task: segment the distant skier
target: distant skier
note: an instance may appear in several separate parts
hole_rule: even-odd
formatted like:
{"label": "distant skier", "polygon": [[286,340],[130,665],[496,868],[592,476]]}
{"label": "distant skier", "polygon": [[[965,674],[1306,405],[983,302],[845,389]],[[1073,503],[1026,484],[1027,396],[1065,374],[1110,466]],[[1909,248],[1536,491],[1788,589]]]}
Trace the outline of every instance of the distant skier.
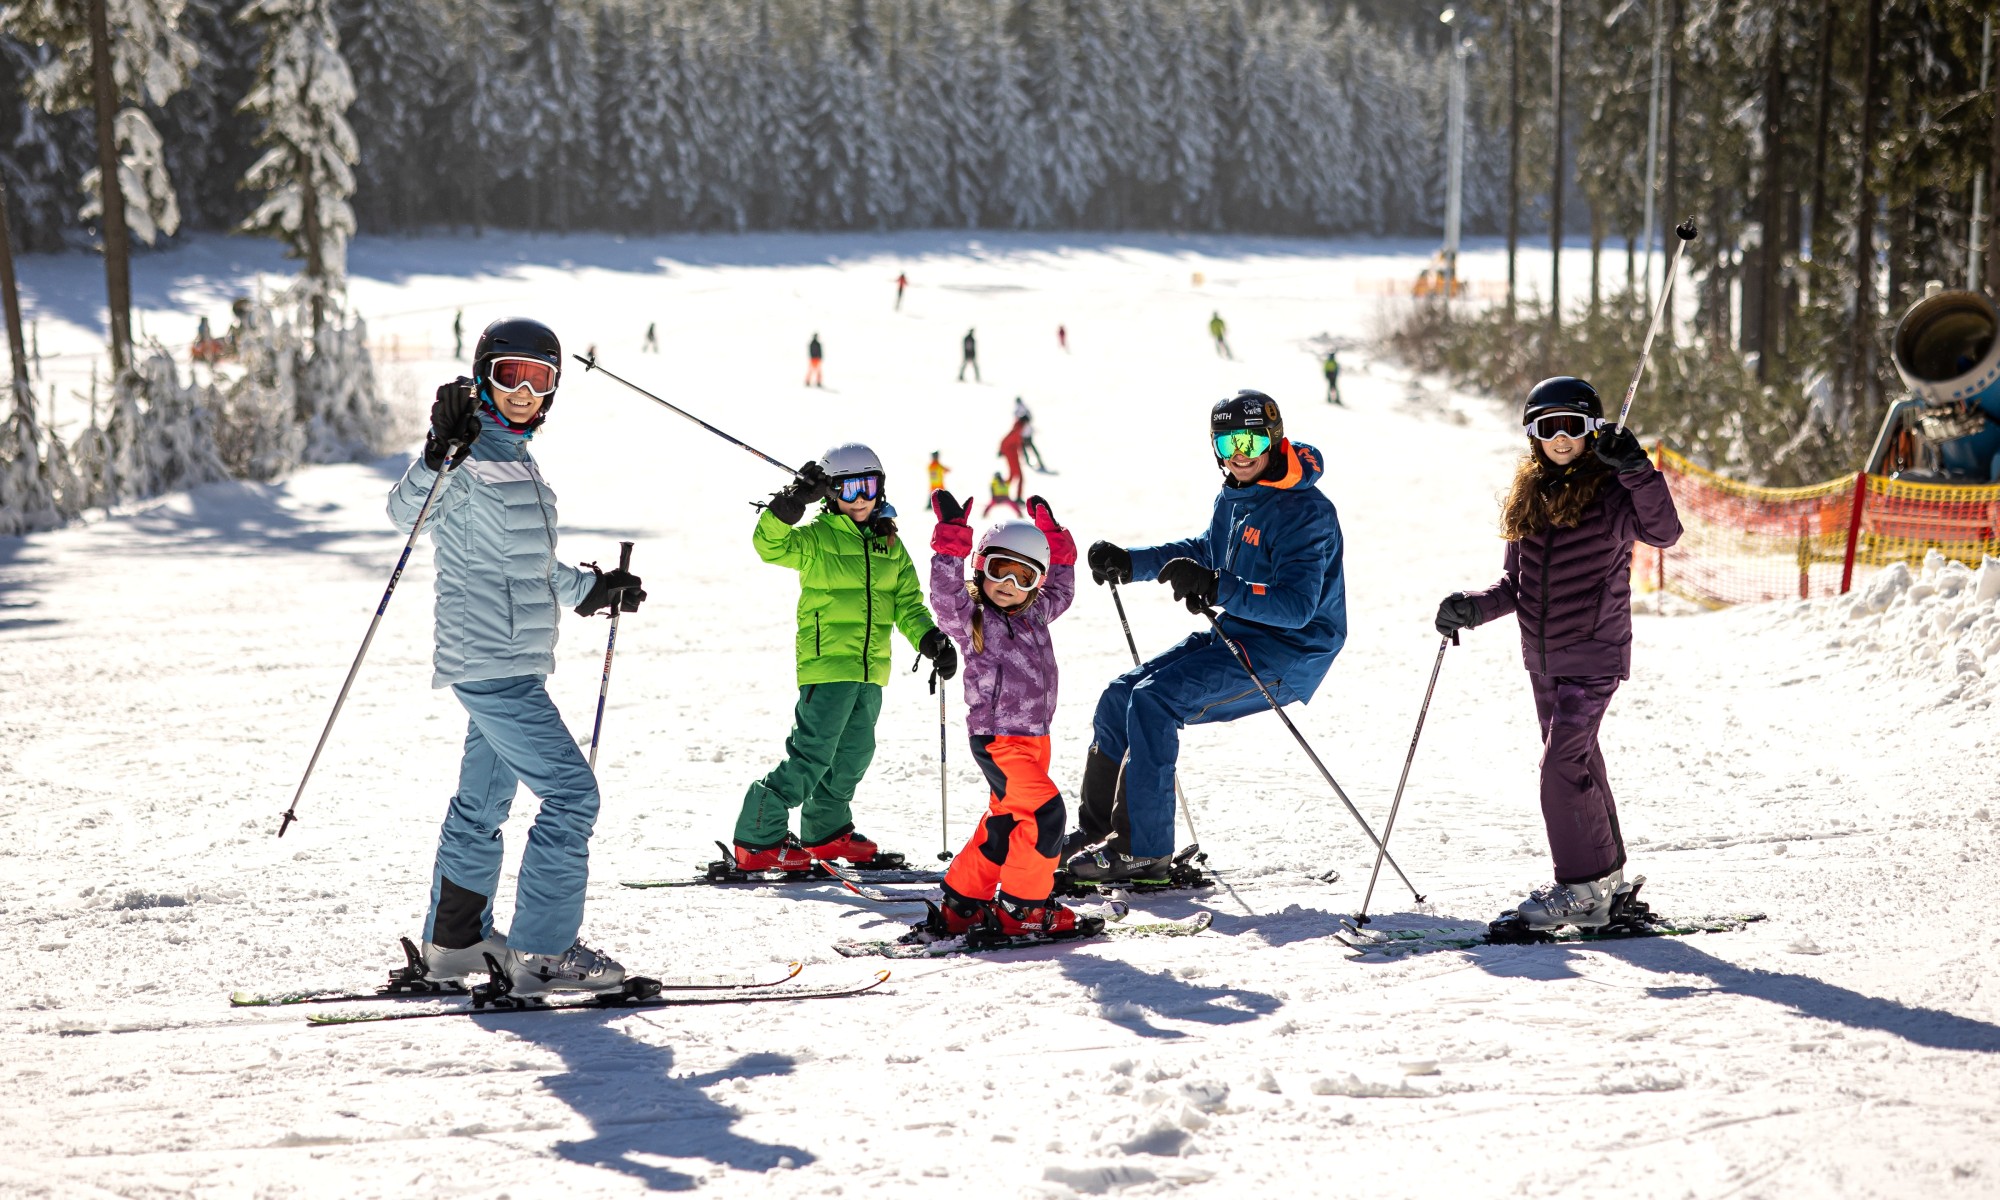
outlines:
{"label": "distant skier", "polygon": [[982,382],[977,361],[977,346],[974,331],[969,328],[962,341],[962,361],[957,381],[962,382],[965,372],[968,367],[974,372],[975,382]]}
{"label": "distant skier", "polygon": [[[1102,917],[1083,917],[1053,899],[1054,878],[1067,820],[1060,788],[1052,781],[1050,728],[1057,701],[1057,666],[1049,626],[1068,609],[1074,596],[1075,544],[1039,496],[1030,502],[1033,521],[1011,520],[993,525],[975,543],[967,519],[969,505],[938,489],[930,498],[935,517],[928,597],[941,629],[958,645],[965,661],[964,695],[972,754],[991,788],[988,809],[945,873],[941,899],[904,941],[929,941],[962,936],[982,924],[1004,936],[1082,936],[1102,930]],[[972,557],[972,579],[966,579],[967,557]]]}
{"label": "distant skier", "polygon": [[[1277,403],[1260,392],[1243,391],[1212,406],[1210,446],[1224,478],[1206,532],[1177,542],[1127,549],[1102,540],[1091,547],[1087,558],[1097,583],[1158,579],[1194,612],[1222,607],[1221,628],[1237,643],[1281,704],[1309,701],[1344,644],[1347,628],[1341,529],[1334,506],[1316,486],[1324,469],[1317,449],[1287,441]],[[1104,883],[1157,877],[1174,851],[1174,776],[1182,726],[1236,720],[1270,707],[1213,628],[1204,628],[1112,681],[1100,695],[1079,798],[1079,830],[1069,839],[1067,868],[1078,878]]]}
{"label": "distant skier", "polygon": [[927,469],[928,477],[928,484],[931,491],[937,491],[945,486],[945,478],[950,472],[951,468],[941,463],[939,451],[932,451]]}
{"label": "distant skier", "polygon": [[1540,800],[1554,865],[1554,882],[1535,889],[1516,911],[1529,929],[1604,926],[1623,881],[1626,852],[1598,736],[1604,714],[1621,681],[1629,677],[1632,639],[1630,572],[1635,540],[1662,548],[1673,546],[1683,531],[1671,493],[1634,434],[1602,420],[1602,400],[1589,383],[1571,376],[1544,379],[1529,392],[1522,414],[1529,445],[1502,508],[1501,533],[1507,541],[1501,580],[1478,592],[1454,592],[1439,604],[1435,627],[1445,636],[1515,612],[1542,736]]}
{"label": "distant skier", "polygon": [[1014,415],[1017,421],[1021,423],[1021,449],[1024,459],[1030,467],[1040,473],[1049,473],[1035,444],[1031,413],[1021,397],[1017,396],[1014,405]]}
{"label": "distant skier", "polygon": [[1233,355],[1226,341],[1226,324],[1217,311],[1212,314],[1208,328],[1214,343],[1215,349],[1218,354],[1233,361]]}
{"label": "distant skier", "polygon": [[894,310],[899,312],[908,282],[906,273],[899,273],[896,282],[897,289]]}
{"label": "distant skier", "polygon": [[1012,508],[1018,516],[1023,513],[1022,506],[1013,498],[1011,485],[1001,472],[995,470],[989,485],[989,500],[980,513],[982,517],[991,513],[994,507],[1004,505]]}
{"label": "distant skier", "polygon": [[1070,351],[1067,343],[1066,326],[1058,324],[1057,335],[1059,346],[1066,354]]}
{"label": "distant skier", "polygon": [[[578,940],[585,902],[589,843],[600,804],[597,782],[547,693],[544,682],[553,669],[560,605],[587,617],[612,603],[611,592],[622,587],[621,610],[635,612],[646,596],[637,577],[625,571],[573,567],[556,560],[556,502],[526,444],[547,419],[561,374],[561,348],[555,334],[539,321],[519,317],[496,320],[478,338],[472,376],[439,387],[424,451],[389,494],[388,513],[397,529],[410,530],[455,441],[457,468],[438,487],[427,525],[435,545],[437,601],[433,688],[450,687],[470,717],[458,782],[440,833],[421,943],[425,966],[432,979],[461,979],[483,971],[487,953],[503,964],[517,992],[618,990],[625,980],[622,966]],[[504,862],[501,833],[520,782],[542,799],[520,861],[510,933],[493,930],[492,909]]]}
{"label": "distant skier", "polygon": [[455,314],[452,329],[454,340],[454,360],[459,360],[463,358],[463,310],[459,309]]}
{"label": "distant skier", "polygon": [[[795,637],[798,698],[783,761],[746,790],[733,834],[735,866],[744,871],[809,871],[815,860],[842,858],[861,865],[877,860],[878,845],[856,830],[851,808],[855,789],[874,758],[876,725],[890,673],[890,628],[899,629],[946,681],[957,673],[957,655],[949,638],[938,630],[923,602],[921,581],[898,534],[880,460],[869,447],[845,442],[805,465],[792,483],[774,494],[753,528],[752,544],[763,561],[799,572],[800,592]],[[788,831],[790,810],[801,809],[799,837]],[[808,523],[798,525],[813,504],[820,509]]]}
{"label": "distant skier", "polygon": [[656,323],[649,322],[642,346],[642,352],[649,351],[655,353],[659,353],[659,345],[657,337]]}
{"label": "distant skier", "polygon": [[1339,393],[1338,380],[1340,369],[1336,350],[1329,349],[1323,362],[1323,371],[1327,385],[1327,402],[1337,406],[1343,406]]}
{"label": "distant skier", "polygon": [[1022,459],[1025,431],[1028,425],[1026,418],[1017,416],[1008,434],[1003,437],[996,454],[1005,460],[1007,468],[1007,480],[1014,487],[1013,497],[1018,501],[1023,497],[1024,475],[1022,468]]}
{"label": "distant skier", "polygon": [[808,344],[809,367],[805,379],[805,386],[816,386],[824,388],[821,367],[823,355],[823,347],[816,331]]}

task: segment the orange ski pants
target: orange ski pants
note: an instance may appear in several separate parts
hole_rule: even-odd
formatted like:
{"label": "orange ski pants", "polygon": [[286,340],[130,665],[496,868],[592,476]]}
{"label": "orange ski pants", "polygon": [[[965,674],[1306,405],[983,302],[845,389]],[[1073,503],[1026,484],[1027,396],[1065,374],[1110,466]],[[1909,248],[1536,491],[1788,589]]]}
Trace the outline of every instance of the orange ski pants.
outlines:
{"label": "orange ski pants", "polygon": [[956,894],[978,900],[991,899],[997,890],[1004,899],[1036,904],[1049,898],[1067,821],[1066,805],[1050,775],[1052,748],[1048,736],[972,735],[972,753],[992,788],[988,812],[948,869],[944,883]]}

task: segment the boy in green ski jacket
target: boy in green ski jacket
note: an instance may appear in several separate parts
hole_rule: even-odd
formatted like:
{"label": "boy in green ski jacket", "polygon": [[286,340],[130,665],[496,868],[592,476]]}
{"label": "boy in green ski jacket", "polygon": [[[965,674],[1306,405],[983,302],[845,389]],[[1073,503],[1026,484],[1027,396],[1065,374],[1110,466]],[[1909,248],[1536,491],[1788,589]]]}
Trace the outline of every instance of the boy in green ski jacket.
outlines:
{"label": "boy in green ski jacket", "polygon": [[[880,460],[868,447],[852,442],[834,447],[802,469],[796,480],[773,496],[751,536],[760,558],[801,573],[796,650],[800,692],[783,762],[748,788],[733,835],[735,866],[742,871],[810,871],[815,860],[841,858],[857,865],[890,865],[901,856],[879,855],[877,844],[855,831],[850,802],[875,750],[874,730],[890,670],[890,631],[892,624],[933,663],[942,680],[956,675],[958,653],[924,606],[921,580],[897,534]],[[789,832],[789,810],[802,808],[798,838]],[[825,501],[813,521],[799,527],[809,503]]]}

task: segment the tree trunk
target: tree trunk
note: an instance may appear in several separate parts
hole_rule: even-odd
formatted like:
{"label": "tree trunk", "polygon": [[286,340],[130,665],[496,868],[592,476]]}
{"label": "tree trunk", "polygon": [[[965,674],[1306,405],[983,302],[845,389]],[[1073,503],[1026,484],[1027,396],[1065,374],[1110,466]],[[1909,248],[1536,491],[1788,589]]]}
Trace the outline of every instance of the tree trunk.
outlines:
{"label": "tree trunk", "polygon": [[1995,71],[1992,81],[1995,99],[1988,168],[1988,181],[1986,190],[1988,214],[1985,221],[1986,245],[1985,281],[1989,297],[2000,297],[2000,218],[2000,190],[2000,150],[2000,71]]}
{"label": "tree trunk", "polygon": [[1766,62],[1763,131],[1764,146],[1760,216],[1761,223],[1756,328],[1756,346],[1758,353],[1757,382],[1769,383],[1771,359],[1778,353],[1783,318],[1781,300],[1786,256],[1783,243],[1783,115],[1786,78],[1783,68],[1784,14],[1782,4],[1773,14],[1773,27]]}
{"label": "tree trunk", "polygon": [[[1516,300],[1516,259],[1519,236],[1519,157],[1521,112],[1520,87],[1519,0],[1510,0],[1507,12],[1509,44],[1509,88],[1507,214],[1507,275],[1506,314],[1509,324],[1513,322]],[[2000,162],[2000,118],[1996,118],[1996,162]]]}
{"label": "tree trunk", "polygon": [[1601,211],[1601,206],[1594,202],[1591,205],[1590,219],[1591,223],[1590,244],[1591,263],[1590,272],[1589,313],[1593,320],[1599,315],[1601,295],[1601,258],[1604,239],[1604,222]]}
{"label": "tree trunk", "polygon": [[1855,290],[1851,336],[1854,350],[1856,396],[1862,429],[1873,428],[1877,414],[1875,337],[1877,321],[1874,242],[1875,206],[1872,171],[1877,139],[1876,112],[1878,105],[1878,54],[1883,0],[1867,0],[1862,51],[1861,111],[1855,228]]}
{"label": "tree trunk", "polygon": [[87,19],[91,49],[92,83],[102,202],[101,226],[106,268],[109,347],[113,377],[121,376],[129,367],[131,352],[131,293],[129,269],[130,250],[115,129],[115,118],[119,100],[113,78],[106,0],[87,0]]}
{"label": "tree trunk", "polygon": [[8,209],[8,199],[4,176],[0,178],[0,304],[4,304],[4,315],[11,362],[12,385],[16,408],[26,410],[33,403],[29,385],[29,363],[23,331],[15,276]]}
{"label": "tree trunk", "polygon": [[1550,239],[1552,255],[1549,317],[1552,349],[1554,335],[1560,331],[1562,319],[1560,280],[1560,256],[1563,227],[1564,149],[1563,0],[1552,0],[1552,37],[1551,50],[1552,84],[1551,96],[1553,129]]}
{"label": "tree trunk", "polygon": [[[1833,253],[1829,234],[1831,227],[1826,209],[1826,179],[1833,77],[1832,73],[1835,8],[1834,0],[1823,0],[1819,36],[1814,155],[1811,175],[1810,226],[1809,238],[1811,256],[1816,265],[1827,264]],[[1996,150],[2000,150],[2000,121],[1996,121]]]}

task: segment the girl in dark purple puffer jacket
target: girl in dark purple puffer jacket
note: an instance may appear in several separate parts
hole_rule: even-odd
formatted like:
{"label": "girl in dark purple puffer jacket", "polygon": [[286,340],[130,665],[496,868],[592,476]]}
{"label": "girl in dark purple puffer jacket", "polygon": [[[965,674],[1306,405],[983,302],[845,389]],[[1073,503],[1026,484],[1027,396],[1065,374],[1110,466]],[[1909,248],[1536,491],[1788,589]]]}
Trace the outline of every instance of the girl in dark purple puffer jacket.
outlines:
{"label": "girl in dark purple puffer jacket", "polygon": [[1530,392],[1523,412],[1531,451],[1522,461],[1504,506],[1501,529],[1507,541],[1502,579],[1486,589],[1448,596],[1439,607],[1436,627],[1445,636],[1515,612],[1543,738],[1540,798],[1554,864],[1555,883],[1536,890],[1517,910],[1529,929],[1606,925],[1622,879],[1626,855],[1598,737],[1599,726],[1616,689],[1629,674],[1631,654],[1630,565],[1635,540],[1660,548],[1672,546],[1683,532],[1670,491],[1634,435],[1602,419],[1602,401],[1588,382],[1567,376],[1544,380]]}

